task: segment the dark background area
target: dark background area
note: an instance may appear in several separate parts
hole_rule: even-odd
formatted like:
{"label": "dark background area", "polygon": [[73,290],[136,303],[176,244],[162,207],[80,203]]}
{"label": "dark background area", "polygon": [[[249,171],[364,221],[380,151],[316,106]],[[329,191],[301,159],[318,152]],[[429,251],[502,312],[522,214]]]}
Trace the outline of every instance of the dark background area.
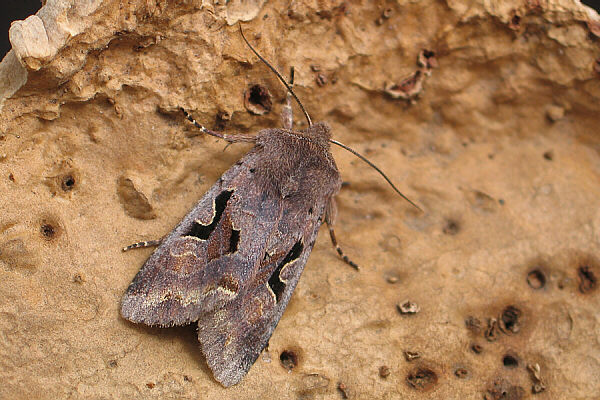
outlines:
{"label": "dark background area", "polygon": [[586,1],[582,1],[582,3],[587,5],[593,8],[597,11],[600,12],[600,0],[584,0]]}
{"label": "dark background area", "polygon": [[[15,20],[21,20],[37,12],[41,6],[41,0],[4,0],[0,6],[0,60],[10,50],[11,46],[8,39],[8,32],[11,22]],[[600,12],[600,0],[585,0],[584,3]]]}
{"label": "dark background area", "polygon": [[0,4],[0,59],[4,58],[5,54],[10,50],[11,46],[8,37],[8,32],[11,22],[15,20],[22,20],[35,13],[41,8],[41,0],[2,0]]}

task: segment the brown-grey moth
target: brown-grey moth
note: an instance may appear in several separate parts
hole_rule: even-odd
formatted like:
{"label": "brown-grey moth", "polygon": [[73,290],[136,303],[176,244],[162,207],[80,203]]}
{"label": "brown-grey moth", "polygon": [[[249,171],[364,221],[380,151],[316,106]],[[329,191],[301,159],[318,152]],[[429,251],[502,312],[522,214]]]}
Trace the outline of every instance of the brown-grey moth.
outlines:
{"label": "brown-grey moth", "polygon": [[[200,346],[216,380],[225,386],[234,385],[241,380],[266,346],[286,307],[315,242],[319,228],[325,222],[329,227],[332,242],[343,259],[356,268],[337,245],[332,225],[336,214],[335,196],[341,188],[341,179],[330,149],[330,143],[342,146],[366,161],[386,178],[381,171],[353,150],[331,139],[330,126],[323,122],[313,123],[287,82],[249,44],[242,32],[242,36],[250,48],[278,77],[288,89],[287,104],[284,108],[284,128],[262,130],[254,136],[221,134],[204,128],[184,111],[185,116],[204,132],[231,142],[251,142],[255,145],[246,155],[222,175],[170,234],[160,241],[139,243],[126,249],[159,244],[131,283],[122,299],[121,314],[127,320],[152,326],[169,327],[197,323]],[[292,130],[291,95],[297,100],[309,123],[308,128],[298,131]]]}

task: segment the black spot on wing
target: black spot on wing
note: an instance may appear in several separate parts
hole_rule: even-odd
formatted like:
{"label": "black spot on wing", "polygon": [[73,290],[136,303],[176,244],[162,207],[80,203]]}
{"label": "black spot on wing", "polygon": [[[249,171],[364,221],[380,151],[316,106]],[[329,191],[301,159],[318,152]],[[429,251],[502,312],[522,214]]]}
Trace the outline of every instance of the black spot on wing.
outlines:
{"label": "black spot on wing", "polygon": [[276,302],[280,302],[279,301],[286,285],[280,278],[280,273],[284,266],[298,259],[301,254],[303,250],[303,244],[299,239],[294,245],[277,267],[273,272],[271,276],[268,281],[268,284],[272,290],[276,297]]}
{"label": "black spot on wing", "polygon": [[[219,222],[233,191],[222,191],[215,199],[215,213],[213,219],[209,225],[198,224],[195,220],[193,225],[189,231],[182,236],[191,236],[196,237],[203,240],[207,240],[216,227]],[[239,230],[238,235],[235,244],[236,249],[237,247],[237,240],[239,240]]]}

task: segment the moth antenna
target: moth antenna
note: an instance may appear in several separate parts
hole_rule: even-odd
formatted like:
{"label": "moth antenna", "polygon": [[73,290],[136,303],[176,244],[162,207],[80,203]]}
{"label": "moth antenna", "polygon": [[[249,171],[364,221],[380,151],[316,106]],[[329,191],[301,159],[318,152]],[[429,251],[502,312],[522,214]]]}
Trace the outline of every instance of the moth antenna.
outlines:
{"label": "moth antenna", "polygon": [[[240,33],[243,39],[252,52],[274,73],[294,98],[301,109],[309,125],[312,126],[312,121],[308,113],[299,99],[291,87],[276,69],[263,57],[258,53],[245,37],[241,24],[239,26]],[[383,171],[366,158],[356,151],[340,142],[333,139],[329,139],[330,142],[339,146],[352,153],[365,162],[379,173],[393,189],[398,194],[413,206],[423,213],[423,210],[417,205],[402,193],[399,190],[383,172]],[[292,71],[292,77],[293,75],[293,69]]]}
{"label": "moth antenna", "polygon": [[240,32],[243,39],[247,45],[256,56],[274,73],[283,84],[290,93],[298,104],[308,122],[309,126],[312,126],[312,121],[309,115],[301,102],[290,86],[278,71],[263,57],[259,54],[249,42],[246,38],[243,32],[241,24],[240,23],[239,28]]}
{"label": "moth antenna", "polygon": [[330,142],[350,152],[365,162],[380,174],[387,182],[393,189],[393,190],[413,206],[419,210],[419,211],[423,212],[423,210],[417,205],[402,193],[399,190],[391,181],[385,174],[384,172],[365,157],[353,149],[346,145],[333,139],[329,139]]}

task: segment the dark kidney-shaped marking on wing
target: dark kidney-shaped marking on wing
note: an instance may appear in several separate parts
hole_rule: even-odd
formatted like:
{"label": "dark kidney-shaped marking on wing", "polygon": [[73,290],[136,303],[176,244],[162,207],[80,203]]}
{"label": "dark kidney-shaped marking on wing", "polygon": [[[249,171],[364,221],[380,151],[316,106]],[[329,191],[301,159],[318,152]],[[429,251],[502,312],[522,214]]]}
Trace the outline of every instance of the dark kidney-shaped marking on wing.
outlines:
{"label": "dark kidney-shaped marking on wing", "polygon": [[235,229],[232,229],[229,246],[229,253],[235,253],[237,250],[240,237],[240,231]]}
{"label": "dark kidney-shaped marking on wing", "polygon": [[[217,228],[222,218],[228,203],[234,191],[226,190],[220,193],[214,200],[214,213],[212,221],[207,225],[202,224],[195,220],[189,231],[182,237],[194,237],[204,241],[209,240],[210,237]],[[231,226],[231,222],[225,213],[227,219],[222,222],[226,225],[224,226],[230,225],[224,229],[227,233],[225,237],[221,236],[221,239],[229,240],[229,246],[221,252],[208,257],[209,261],[222,255],[235,253],[238,249],[238,245],[240,240],[240,230],[235,229]]]}
{"label": "dark kidney-shaped marking on wing", "polygon": [[[207,240],[218,224],[229,200],[233,192],[234,191],[222,191],[215,199],[215,213],[213,219],[209,225],[200,224],[196,220],[190,230],[183,236],[190,236],[195,237],[202,240]],[[239,230],[238,232],[238,240],[239,238]],[[237,248],[237,242],[235,246]]]}
{"label": "dark kidney-shaped marking on wing", "polygon": [[299,239],[285,257],[273,272],[271,276],[268,281],[269,286],[275,295],[276,299],[276,302],[279,302],[282,294],[285,288],[286,284],[285,282],[281,280],[280,275],[281,272],[284,267],[297,259],[302,254],[303,248],[303,244]]}

